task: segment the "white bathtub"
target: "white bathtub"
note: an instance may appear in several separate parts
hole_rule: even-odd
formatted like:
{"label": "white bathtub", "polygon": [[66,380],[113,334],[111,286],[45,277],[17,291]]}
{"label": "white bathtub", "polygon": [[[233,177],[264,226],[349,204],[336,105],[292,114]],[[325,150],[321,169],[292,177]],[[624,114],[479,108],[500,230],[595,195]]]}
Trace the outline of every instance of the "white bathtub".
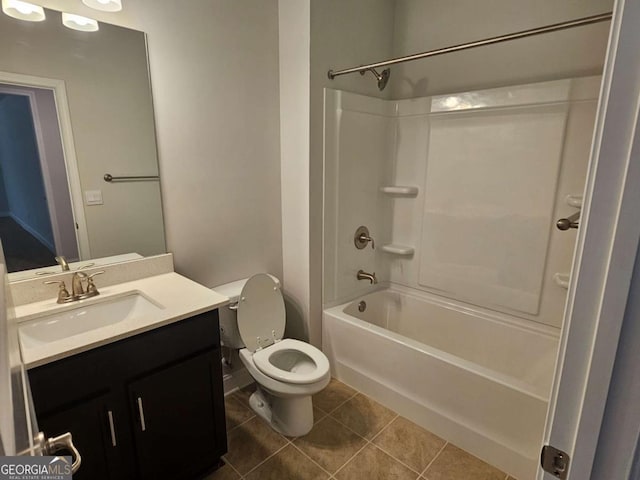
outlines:
{"label": "white bathtub", "polygon": [[[558,343],[558,332],[551,328],[518,321],[504,315],[464,307],[412,289],[395,287],[375,292],[345,304],[325,309],[323,316],[323,349],[331,362],[332,374],[420,425],[521,480],[529,480],[535,477]],[[361,313],[357,307],[362,300],[367,308]]]}

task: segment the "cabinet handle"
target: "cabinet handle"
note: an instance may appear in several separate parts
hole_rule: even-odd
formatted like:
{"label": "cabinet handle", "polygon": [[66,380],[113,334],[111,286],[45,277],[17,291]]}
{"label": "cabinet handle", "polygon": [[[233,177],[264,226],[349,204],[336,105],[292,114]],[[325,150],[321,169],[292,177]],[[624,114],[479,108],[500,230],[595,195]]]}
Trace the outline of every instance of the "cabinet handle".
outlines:
{"label": "cabinet handle", "polygon": [[146,431],[146,427],[144,413],[142,402],[142,398],[141,397],[137,397],[137,402],[139,413],[141,428],[142,432]]}
{"label": "cabinet handle", "polygon": [[116,437],[114,424],[113,413],[110,409],[108,412],[108,417],[111,436],[112,446],[115,447],[117,446],[117,442]]}

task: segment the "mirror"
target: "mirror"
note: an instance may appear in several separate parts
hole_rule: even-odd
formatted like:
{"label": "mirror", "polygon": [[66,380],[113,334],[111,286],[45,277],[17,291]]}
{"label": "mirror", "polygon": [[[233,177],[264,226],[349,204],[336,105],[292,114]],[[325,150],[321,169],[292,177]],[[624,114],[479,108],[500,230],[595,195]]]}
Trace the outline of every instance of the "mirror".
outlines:
{"label": "mirror", "polygon": [[[79,261],[81,266],[93,258],[108,257],[102,263],[130,258],[124,254],[153,255],[166,252],[162,212],[154,120],[145,33],[103,23],[97,32],[80,32],[63,26],[60,12],[45,9],[46,20],[42,22],[25,22],[0,14],[0,131],[0,233],[11,272],[56,264],[54,257],[63,254],[69,262]],[[112,183],[104,181],[105,173],[114,176]],[[57,273],[59,267],[43,269]],[[145,177],[122,180],[117,177]],[[15,254],[13,247],[23,250]]]}

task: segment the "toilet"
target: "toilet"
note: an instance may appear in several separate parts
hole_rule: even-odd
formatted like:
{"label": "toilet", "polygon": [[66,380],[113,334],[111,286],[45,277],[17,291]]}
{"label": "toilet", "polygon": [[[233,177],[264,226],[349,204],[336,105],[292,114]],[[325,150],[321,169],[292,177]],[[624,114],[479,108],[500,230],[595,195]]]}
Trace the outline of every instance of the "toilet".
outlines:
{"label": "toilet", "polygon": [[215,287],[216,291],[229,297],[232,304],[220,309],[220,328],[222,345],[234,349],[240,349],[239,357],[257,384],[257,391],[250,396],[251,408],[281,434],[289,436],[301,436],[307,434],[313,426],[312,395],[326,387],[330,380],[330,371],[328,359],[319,349],[303,341],[283,338],[286,322],[285,307],[278,279],[268,274],[260,273],[250,278]]}

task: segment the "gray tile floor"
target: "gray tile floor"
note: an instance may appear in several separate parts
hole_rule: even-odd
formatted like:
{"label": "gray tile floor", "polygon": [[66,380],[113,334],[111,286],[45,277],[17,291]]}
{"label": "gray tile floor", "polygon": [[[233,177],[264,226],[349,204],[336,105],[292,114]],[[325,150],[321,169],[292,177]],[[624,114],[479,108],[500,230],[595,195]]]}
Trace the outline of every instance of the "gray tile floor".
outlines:
{"label": "gray tile floor", "polygon": [[314,396],[314,427],[308,435],[298,438],[289,438],[276,433],[249,408],[248,399],[254,387],[249,387],[225,397],[229,451],[224,458],[226,464],[205,480],[299,480],[322,480],[326,479],[347,480],[514,480],[506,474],[418,426],[334,378],[326,389]]}

